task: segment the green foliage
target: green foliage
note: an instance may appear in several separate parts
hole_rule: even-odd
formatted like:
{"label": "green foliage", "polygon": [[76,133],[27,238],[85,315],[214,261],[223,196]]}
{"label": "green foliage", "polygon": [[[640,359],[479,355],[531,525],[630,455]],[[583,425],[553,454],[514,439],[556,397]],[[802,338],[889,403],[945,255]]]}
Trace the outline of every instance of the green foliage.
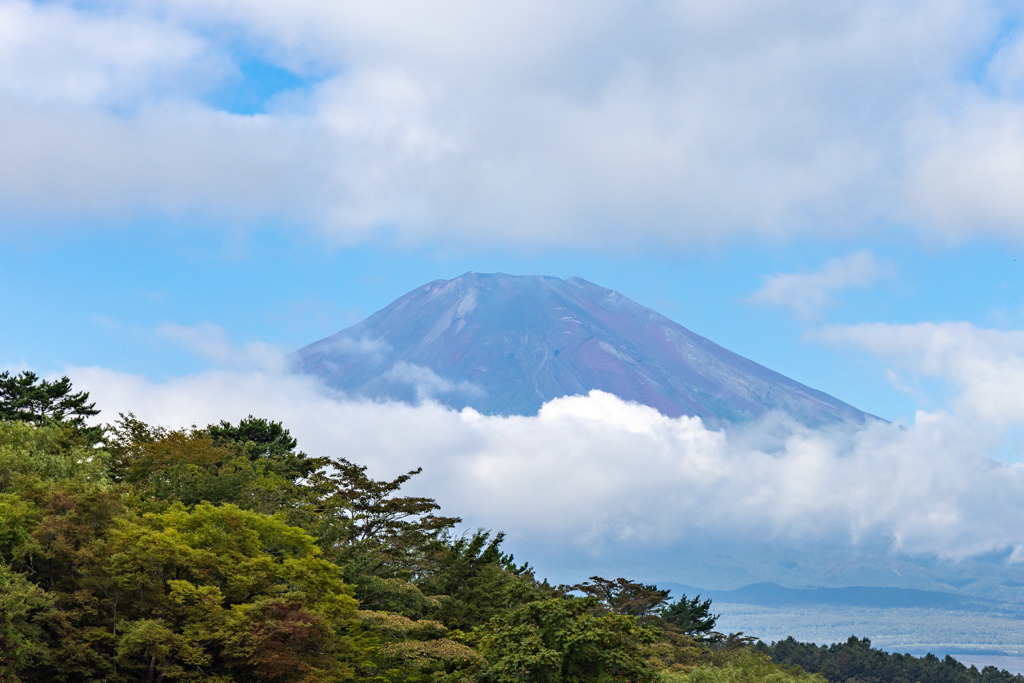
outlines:
{"label": "green foliage", "polygon": [[710,662],[715,655],[706,644],[680,632],[670,625],[662,629],[658,641],[649,645],[645,649],[645,655],[649,664],[657,670],[662,672],[666,670],[687,671],[696,666]]}
{"label": "green foliage", "polygon": [[661,615],[662,619],[678,628],[681,632],[699,639],[713,642],[720,639],[720,634],[716,634],[713,630],[720,615],[711,614],[711,599],[701,601],[699,595],[689,600],[684,593],[677,602],[670,604],[662,610]]}
{"label": "green foliage", "polygon": [[889,653],[871,647],[870,639],[851,636],[846,642],[819,646],[812,643],[801,643],[791,637],[768,645],[758,642],[757,649],[781,664],[798,666],[808,671],[819,673],[825,678],[835,683],[851,680],[868,680],[889,683],[1024,683],[1024,676],[989,666],[980,671],[974,667],[967,667],[949,656],[941,659],[931,654],[919,658],[908,654]]}
{"label": "green foliage", "polygon": [[422,572],[427,552],[461,519],[434,515],[440,509],[434,499],[395,495],[401,487],[422,469],[411,471],[390,481],[378,481],[366,476],[366,467],[357,465],[343,458],[329,460],[329,469],[318,474],[317,483],[323,491],[323,511],[317,528],[327,557],[344,567],[348,576],[414,579]]}
{"label": "green foliage", "polygon": [[687,670],[666,670],[661,673],[661,678],[664,683],[825,683],[825,679],[818,675],[807,673],[797,667],[784,667],[777,664],[764,654],[745,648],[730,652],[727,656],[716,658],[706,664]]}
{"label": "green foliage", "polygon": [[426,554],[459,519],[434,515],[439,508],[434,499],[396,495],[401,486],[421,470],[410,472],[390,481],[378,481],[367,476],[364,468],[344,459],[314,458],[296,450],[297,442],[281,424],[251,416],[234,425],[224,422],[204,428],[168,430],[150,426],[128,413],[108,428],[107,442],[114,480],[128,485],[142,509],[157,511],[177,502],[190,507],[202,502],[229,503],[263,514],[277,514],[316,537],[325,557],[344,569],[346,579],[356,583],[373,583],[378,598],[387,585],[375,579],[413,579],[423,568]]}
{"label": "green foliage", "polygon": [[359,611],[358,617],[363,626],[361,634],[356,639],[362,646],[362,655],[357,670],[357,678],[364,680],[395,681],[427,681],[440,676],[456,676],[480,664],[484,660],[475,650],[452,639],[447,628],[439,622],[430,620],[413,620],[397,614],[379,611]]}
{"label": "green foliage", "polygon": [[[236,507],[202,504],[189,511],[179,506],[160,514],[107,516],[92,534],[82,533],[80,518],[64,519],[62,534],[47,533],[48,516],[42,515],[32,536],[50,539],[28,563],[21,563],[24,576],[46,587],[54,608],[38,615],[29,624],[44,636],[36,661],[25,669],[34,680],[132,680],[157,674],[179,680],[204,680],[215,675],[224,681],[260,679],[306,681],[346,672],[344,634],[357,606],[336,567],[321,559],[313,538],[277,519],[241,510]],[[84,501],[69,497],[64,504],[79,507]]]}
{"label": "green foliage", "polygon": [[99,441],[102,431],[100,427],[87,427],[85,423],[86,418],[97,415],[100,411],[95,408],[95,403],[88,403],[89,396],[88,392],[72,392],[71,380],[66,376],[52,382],[40,378],[35,373],[27,371],[12,376],[9,371],[0,373],[0,421],[20,421],[40,425],[51,423],[63,423],[86,443],[93,444]]}
{"label": "green foliage", "polygon": [[632,683],[645,683],[656,680],[656,673],[644,657],[643,646],[654,642],[657,636],[651,629],[639,626],[634,617],[612,614],[598,616],[592,613],[597,603],[595,598],[546,598],[527,603],[496,615],[489,623],[473,631],[467,638],[487,660],[477,673],[477,680],[483,683],[583,683],[591,681],[628,681]]}
{"label": "green foliage", "polygon": [[516,566],[512,557],[501,552],[500,547],[505,535],[499,532],[492,538],[489,532],[478,530],[471,534],[447,537],[434,546],[428,560],[429,564],[415,583],[422,592],[435,598],[439,605],[428,613],[450,628],[465,630],[484,624],[501,611],[536,599],[553,592],[546,584],[537,583],[529,566]]}
{"label": "green foliage", "polygon": [[158,510],[176,502],[191,506],[203,502],[230,503],[265,514],[284,513],[290,523],[306,527],[312,526],[320,493],[308,480],[329,463],[327,459],[313,458],[294,450],[296,443],[279,423],[248,417],[235,426],[225,422],[202,429],[167,430],[147,425],[129,413],[107,428],[106,449],[111,453],[111,470],[114,480],[127,484],[145,509]]}
{"label": "green foliage", "polygon": [[39,613],[52,608],[52,598],[23,575],[12,571],[0,563],[0,681],[18,681],[17,672],[43,656],[45,652],[42,642],[42,631],[36,622]]}
{"label": "green foliage", "polygon": [[80,486],[89,483],[103,485],[108,481],[107,472],[108,459],[105,452],[84,446],[69,439],[70,427],[58,424],[49,424],[37,428],[26,422],[0,421],[0,495],[29,481],[58,481],[72,482]]}
{"label": "green foliage", "polygon": [[0,507],[0,669],[7,681],[245,680],[313,681],[338,679],[349,674],[347,630],[354,621],[356,604],[337,567],[323,559],[314,539],[281,519],[225,505],[197,504],[191,510],[174,503],[159,513],[137,514],[125,502],[123,490],[108,485],[101,451],[73,446],[61,438],[66,428],[55,425],[40,427],[0,422],[0,467],[4,473]]}
{"label": "green foliage", "polygon": [[580,592],[597,599],[598,603],[606,610],[613,613],[634,616],[641,620],[645,620],[659,613],[660,609],[667,603],[670,590],[659,590],[656,585],[646,585],[621,578],[610,580],[597,576],[591,576],[590,580],[565,588],[570,591]]}

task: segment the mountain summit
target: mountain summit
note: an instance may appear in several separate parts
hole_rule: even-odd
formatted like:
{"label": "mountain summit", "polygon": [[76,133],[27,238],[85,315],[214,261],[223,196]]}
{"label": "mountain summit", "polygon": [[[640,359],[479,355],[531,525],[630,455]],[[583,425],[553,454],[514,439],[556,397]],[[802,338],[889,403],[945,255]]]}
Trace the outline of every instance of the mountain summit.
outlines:
{"label": "mountain summit", "polygon": [[291,356],[296,370],[318,377],[327,385],[353,396],[382,400],[417,401],[429,397],[456,408],[468,406],[486,414],[535,414],[547,400],[597,389],[653,407],[668,416],[696,415],[714,427],[754,420],[772,411],[781,411],[810,427],[845,422],[862,423],[868,415],[822,392],[810,388],[729,351],[616,292],[577,278],[470,273],[451,280],[436,280],[410,292],[358,324],[297,351]]}

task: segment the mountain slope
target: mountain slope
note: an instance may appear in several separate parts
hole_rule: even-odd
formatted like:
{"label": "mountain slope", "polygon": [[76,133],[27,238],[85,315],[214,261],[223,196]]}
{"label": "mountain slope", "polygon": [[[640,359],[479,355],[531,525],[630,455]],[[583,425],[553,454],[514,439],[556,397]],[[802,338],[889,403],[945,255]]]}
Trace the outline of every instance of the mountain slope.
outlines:
{"label": "mountain slope", "polygon": [[805,386],[731,352],[619,294],[576,277],[564,281],[553,277],[468,273],[451,281],[437,280],[412,291],[356,325],[293,353],[295,370],[317,376],[328,385],[349,394],[380,400],[416,401],[428,396],[457,408],[468,406],[487,414],[535,414],[547,400],[597,389],[656,408],[667,416],[697,415],[713,426],[745,422],[777,409],[810,426],[863,421],[869,416],[835,398]]}

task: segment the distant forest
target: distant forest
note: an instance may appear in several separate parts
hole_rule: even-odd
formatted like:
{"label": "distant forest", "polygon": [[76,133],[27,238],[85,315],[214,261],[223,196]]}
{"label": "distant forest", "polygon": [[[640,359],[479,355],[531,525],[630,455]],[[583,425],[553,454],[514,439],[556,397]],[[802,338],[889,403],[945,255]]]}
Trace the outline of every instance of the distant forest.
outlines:
{"label": "distant forest", "polygon": [[758,642],[752,649],[770,656],[773,661],[783,666],[796,667],[808,672],[820,674],[833,683],[852,681],[883,681],[887,683],[915,683],[922,682],[947,683],[998,683],[1024,680],[1021,675],[1014,675],[991,666],[980,671],[975,667],[967,667],[950,656],[941,659],[931,654],[919,658],[907,654],[889,653],[871,647],[870,639],[850,637],[847,642],[823,646],[799,642],[791,637],[768,645]]}
{"label": "distant forest", "polygon": [[14,375],[0,372],[0,682],[295,682],[372,681],[376,683],[655,683],[883,681],[887,683],[1024,682],[1024,678],[988,668],[980,672],[947,659],[886,655],[862,639],[822,648],[789,640],[767,646],[741,634],[718,634],[710,600],[684,596],[672,601],[668,591],[622,578],[591,577],[574,585],[551,585],[501,549],[502,533],[454,533],[460,518],[442,515],[434,499],[401,495],[401,488],[419,469],[385,482],[369,478],[365,468],[344,458],[306,455],[282,424],[260,417],[176,430],[148,424],[127,413],[99,428],[86,423],[100,412],[66,377],[50,383],[29,372]]}

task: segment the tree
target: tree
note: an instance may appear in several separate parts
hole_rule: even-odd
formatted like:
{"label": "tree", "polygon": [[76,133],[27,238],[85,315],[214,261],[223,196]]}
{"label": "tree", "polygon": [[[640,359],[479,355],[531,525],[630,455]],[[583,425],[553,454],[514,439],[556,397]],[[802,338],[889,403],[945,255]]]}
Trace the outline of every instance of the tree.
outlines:
{"label": "tree", "polygon": [[598,602],[594,597],[580,598],[567,597],[538,600],[502,612],[467,637],[487,660],[478,673],[477,680],[483,683],[589,683],[594,682],[653,683],[658,677],[644,657],[643,646],[657,639],[654,631],[638,625],[634,617],[615,614],[597,615],[592,613]]}
{"label": "tree", "polygon": [[846,642],[827,645],[800,642],[791,637],[767,645],[759,641],[754,649],[771,657],[777,664],[788,667],[799,667],[807,671],[820,674],[829,681],[840,682],[855,680],[883,683],[1024,683],[1024,676],[988,666],[979,671],[975,666],[968,667],[949,656],[941,659],[931,653],[919,658],[908,654],[891,653],[872,647],[870,639],[851,636]]}
{"label": "tree", "polygon": [[661,613],[662,618],[675,626],[681,631],[686,634],[705,641],[718,639],[719,635],[714,633],[713,629],[720,615],[711,614],[711,607],[712,601],[708,599],[701,601],[699,595],[692,599],[688,599],[685,594],[678,601],[667,606]]}
{"label": "tree", "polygon": [[822,676],[805,672],[798,667],[785,667],[773,662],[770,658],[761,653],[747,648],[743,648],[725,653],[702,666],[685,670],[669,671],[661,677],[664,683],[828,683]]}
{"label": "tree", "polygon": [[153,512],[176,502],[191,506],[203,502],[235,504],[242,508],[266,514],[282,513],[290,524],[312,531],[320,515],[321,500],[327,487],[310,483],[330,461],[325,458],[313,458],[295,450],[296,442],[279,423],[249,416],[236,425],[225,422],[203,428],[169,430],[149,425],[130,414],[120,414],[118,422],[107,426],[105,445],[111,457],[111,474],[114,481],[130,485],[142,508]]}
{"label": "tree", "polygon": [[314,538],[276,516],[263,515],[231,505],[166,505],[158,513],[138,514],[129,483],[111,486],[105,472],[106,453],[63,440],[63,427],[51,424],[38,427],[22,422],[0,422],[0,681],[201,681],[306,681],[345,680],[352,672],[349,631],[355,627],[356,602],[338,567],[324,560]]}
{"label": "tree", "polygon": [[72,392],[71,380],[66,376],[52,382],[40,378],[34,372],[26,371],[13,376],[7,371],[0,373],[0,420],[29,422],[38,425],[53,421],[68,426],[91,443],[100,441],[102,431],[101,427],[86,427],[86,418],[100,414],[94,403],[90,403],[88,392]]}
{"label": "tree", "polygon": [[527,565],[516,565],[512,556],[501,551],[500,547],[505,535],[499,532],[492,537],[490,533],[479,529],[473,533],[447,537],[434,546],[425,564],[425,571],[414,582],[425,595],[435,596],[438,604],[428,613],[450,628],[465,630],[484,624],[497,614],[518,605],[555,594],[555,590],[535,580],[532,569]]}
{"label": "tree", "polygon": [[658,614],[659,609],[667,603],[670,591],[658,589],[656,585],[643,585],[620,577],[613,581],[597,576],[591,576],[590,580],[572,586],[564,587],[569,591],[580,592],[593,597],[607,610],[615,614],[628,615],[643,620]]}
{"label": "tree", "polygon": [[434,513],[441,508],[433,498],[395,495],[402,485],[421,472],[421,468],[403,474],[390,481],[373,479],[366,475],[366,467],[355,464],[344,458],[328,460],[329,467],[316,475],[311,482],[320,492],[320,519],[313,533],[320,538],[326,556],[346,569],[347,575],[415,579],[424,564],[426,553],[436,544],[443,534],[460,522],[461,518],[439,516]]}

